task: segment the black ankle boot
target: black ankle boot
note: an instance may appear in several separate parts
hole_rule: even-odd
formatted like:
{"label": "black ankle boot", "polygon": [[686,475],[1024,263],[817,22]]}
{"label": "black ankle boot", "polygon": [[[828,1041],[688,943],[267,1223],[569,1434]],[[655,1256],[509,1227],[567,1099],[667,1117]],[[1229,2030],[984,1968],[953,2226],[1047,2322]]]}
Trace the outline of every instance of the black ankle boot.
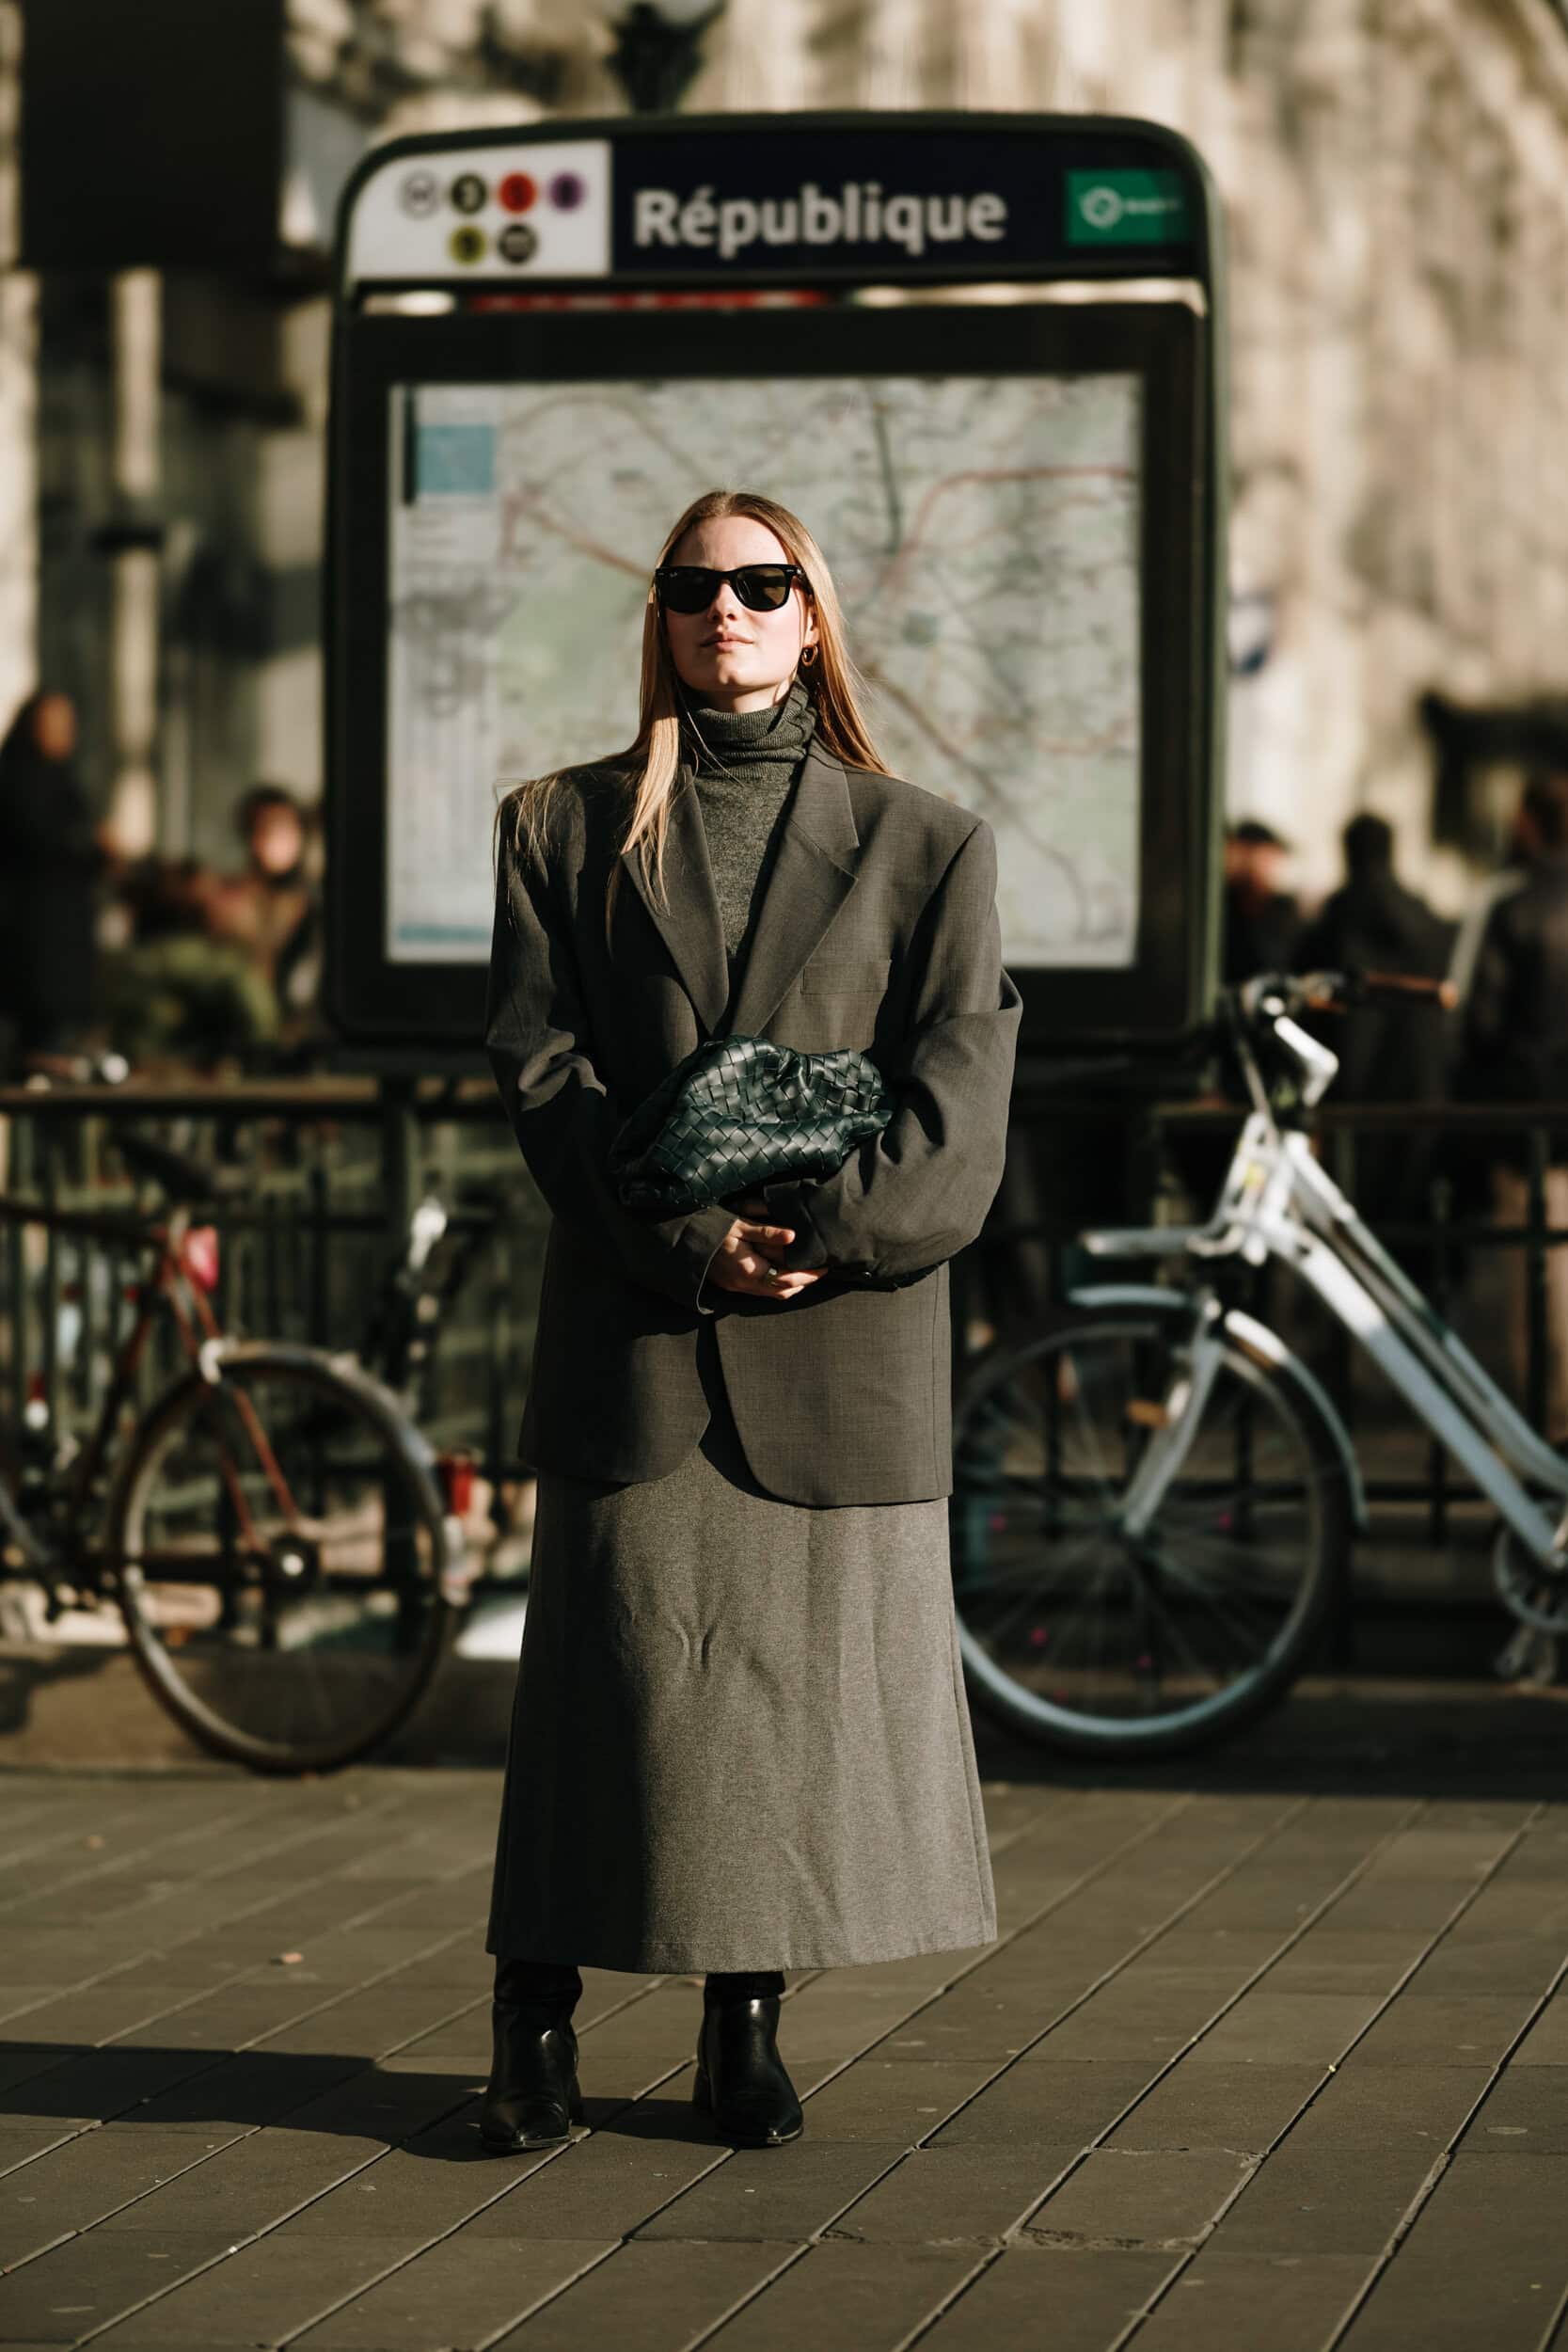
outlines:
{"label": "black ankle boot", "polygon": [[493,2065],[481,2117],[481,2137],[487,2150],[511,2153],[557,2145],[569,2137],[569,2123],[581,2121],[583,2111],[577,2073],[578,2042],[569,2019],[582,1987],[577,1969],[515,1960],[498,1962],[493,2004]]}
{"label": "black ankle boot", "polygon": [[752,1975],[707,1978],[692,2100],[695,2107],[711,2112],[718,2136],[740,2147],[778,2146],[800,2135],[803,2125],[800,2102],[778,2053],[776,2041],[783,1977]]}

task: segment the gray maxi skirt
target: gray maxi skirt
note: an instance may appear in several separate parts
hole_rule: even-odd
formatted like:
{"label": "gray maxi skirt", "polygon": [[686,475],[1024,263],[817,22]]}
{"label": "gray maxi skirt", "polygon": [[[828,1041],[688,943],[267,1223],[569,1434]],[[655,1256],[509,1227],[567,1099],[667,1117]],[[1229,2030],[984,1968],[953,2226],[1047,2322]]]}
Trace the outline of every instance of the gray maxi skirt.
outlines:
{"label": "gray maxi skirt", "polygon": [[983,1945],[996,1936],[993,1889],[952,1601],[945,1499],[839,1508],[801,1505],[768,1495],[750,1473],[724,1392],[711,1321],[697,1342],[711,1418],[698,1447],[663,1479],[627,1484],[540,1474],[531,1575],[508,1756],[486,1948],[493,1954],[654,1974],[829,1967]]}

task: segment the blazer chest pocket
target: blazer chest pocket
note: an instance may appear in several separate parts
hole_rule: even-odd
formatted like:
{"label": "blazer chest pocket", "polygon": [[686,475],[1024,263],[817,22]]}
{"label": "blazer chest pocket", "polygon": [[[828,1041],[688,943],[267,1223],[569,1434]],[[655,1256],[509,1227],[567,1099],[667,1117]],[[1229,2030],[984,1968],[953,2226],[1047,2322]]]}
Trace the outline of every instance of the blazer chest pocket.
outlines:
{"label": "blazer chest pocket", "polygon": [[803,995],[814,1001],[830,998],[839,1002],[854,1002],[875,1009],[884,995],[891,968],[891,958],[818,956],[804,964],[799,979]]}

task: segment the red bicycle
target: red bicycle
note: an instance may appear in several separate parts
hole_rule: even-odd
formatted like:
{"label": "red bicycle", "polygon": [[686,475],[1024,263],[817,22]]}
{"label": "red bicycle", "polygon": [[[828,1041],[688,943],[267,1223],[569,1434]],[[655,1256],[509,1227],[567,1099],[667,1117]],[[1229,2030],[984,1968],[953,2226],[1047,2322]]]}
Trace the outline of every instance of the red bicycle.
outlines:
{"label": "red bicycle", "polygon": [[[156,1699],[204,1747],[264,1773],[330,1771],[365,1755],[408,1718],[438,1668],[467,1594],[460,1533],[445,1507],[434,1454],[389,1392],[349,1359],[300,1345],[230,1338],[214,1313],[215,1244],[194,1212],[232,1184],[163,1144],[126,1135],[118,1145],[129,1167],[160,1186],[167,1205],[162,1216],[72,1210],[0,1195],[0,1224],[31,1224],[141,1253],[146,1271],[93,1427],[79,1452],[23,1461],[0,1482],[0,1575],[40,1584],[52,1607],[118,1608],[135,1656]],[[135,1411],[135,1379],[158,1317],[170,1318],[188,1369],[148,1411]]]}

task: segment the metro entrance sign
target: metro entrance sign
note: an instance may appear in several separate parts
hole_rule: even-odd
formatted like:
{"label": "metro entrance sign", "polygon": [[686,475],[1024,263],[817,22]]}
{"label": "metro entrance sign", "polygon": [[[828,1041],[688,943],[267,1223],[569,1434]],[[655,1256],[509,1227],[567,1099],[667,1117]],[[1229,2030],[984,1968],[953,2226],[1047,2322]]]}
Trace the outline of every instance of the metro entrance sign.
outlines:
{"label": "metro entrance sign", "polygon": [[[800,282],[846,278],[866,284],[914,268],[992,278],[1055,266],[1078,274],[1086,252],[1103,244],[1134,244],[1197,275],[1202,220],[1188,174],[1172,159],[1149,165],[1148,143],[1069,134],[1016,135],[1031,118],[1006,118],[1011,139],[972,126],[932,128],[876,116],[838,128],[768,117],[744,128],[682,124],[678,133],[626,131],[612,138],[540,135],[523,168],[512,137],[418,158],[382,149],[353,206],[348,258],[352,277],[395,280],[451,273],[558,278],[725,277],[736,271]],[[1086,157],[1106,144],[1140,157],[1132,165]]]}
{"label": "metro entrance sign", "polygon": [[1025,999],[1024,1050],[1097,1038],[1173,1039],[1201,1013],[1212,983],[1224,485],[1221,291],[1212,184],[1193,150],[1162,127],[1104,118],[851,115],[562,124],[403,139],[374,151],[347,190],[340,216],[329,496],[330,999],[346,1034],[366,1044],[476,1039],[488,940],[490,816],[501,783],[620,748],[633,735],[638,641],[650,565],[668,523],[697,490],[722,483],[766,490],[804,514],[835,570],[882,752],[895,771],[988,817],[999,837],[1004,951]]}

